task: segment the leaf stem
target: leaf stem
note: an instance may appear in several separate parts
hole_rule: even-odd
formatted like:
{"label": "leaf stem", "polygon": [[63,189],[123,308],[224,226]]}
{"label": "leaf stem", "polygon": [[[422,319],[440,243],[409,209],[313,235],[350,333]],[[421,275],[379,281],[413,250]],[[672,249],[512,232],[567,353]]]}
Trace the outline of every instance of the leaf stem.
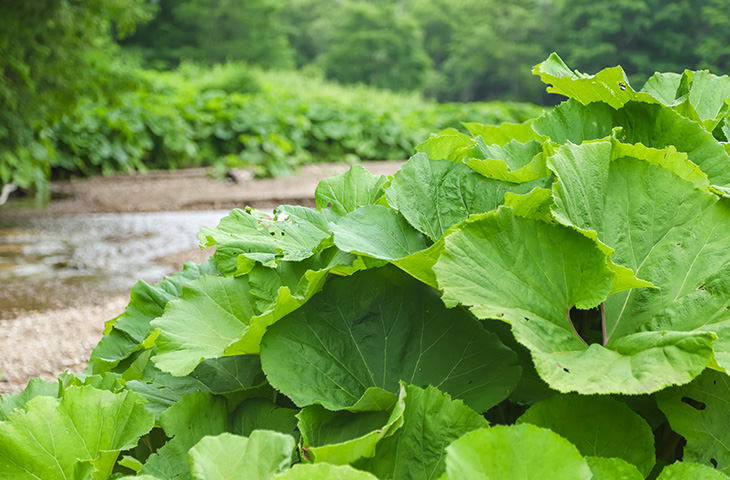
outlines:
{"label": "leaf stem", "polygon": [[570,308],[569,306],[566,312],[567,318],[573,331],[578,338],[587,346],[588,346],[588,344],[581,336],[576,329],[574,325],[570,316]]}
{"label": "leaf stem", "polygon": [[602,345],[606,347],[607,341],[606,320],[605,309],[605,302],[602,302],[600,305],[601,320],[602,334],[602,340],[603,338]]}

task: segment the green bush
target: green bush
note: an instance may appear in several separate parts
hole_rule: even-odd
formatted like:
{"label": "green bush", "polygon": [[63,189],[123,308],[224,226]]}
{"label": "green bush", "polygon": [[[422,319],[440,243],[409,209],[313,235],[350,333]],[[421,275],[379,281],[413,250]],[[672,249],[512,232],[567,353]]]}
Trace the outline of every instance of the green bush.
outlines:
{"label": "green bush", "polygon": [[174,73],[141,71],[141,88],[119,95],[114,103],[84,98],[53,127],[50,137],[55,151],[51,164],[56,176],[106,174],[117,171],[179,168],[220,164],[230,167],[252,167],[258,176],[286,175],[302,163],[395,159],[406,159],[434,126],[441,128],[458,125],[462,119],[484,123],[519,122],[538,115],[543,110],[530,104],[506,103],[441,104],[427,102],[416,95],[403,95],[362,87],[344,87],[292,72],[264,72],[239,64],[229,64],[208,69],[187,63]]}

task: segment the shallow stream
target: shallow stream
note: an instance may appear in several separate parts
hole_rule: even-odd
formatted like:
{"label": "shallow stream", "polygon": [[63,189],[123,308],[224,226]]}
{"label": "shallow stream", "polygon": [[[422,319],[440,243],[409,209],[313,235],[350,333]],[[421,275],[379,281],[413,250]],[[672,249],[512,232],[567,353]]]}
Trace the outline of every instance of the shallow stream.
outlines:
{"label": "shallow stream", "polygon": [[171,267],[155,259],[198,247],[197,232],[204,226],[216,226],[228,210],[211,211],[68,215],[52,218],[0,219],[0,319],[15,318],[19,312],[63,307],[83,303],[97,303],[112,295],[126,294],[139,278],[153,283],[172,271]]}

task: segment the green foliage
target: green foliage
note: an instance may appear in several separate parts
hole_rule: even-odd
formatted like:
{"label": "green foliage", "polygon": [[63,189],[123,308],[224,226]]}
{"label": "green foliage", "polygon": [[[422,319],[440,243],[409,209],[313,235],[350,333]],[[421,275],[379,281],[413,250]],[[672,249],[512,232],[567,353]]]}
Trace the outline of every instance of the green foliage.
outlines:
{"label": "green foliage", "polygon": [[288,68],[293,66],[293,52],[290,47],[282,25],[278,20],[278,15],[283,6],[280,2],[269,0],[230,0],[223,2],[216,0],[163,0],[156,2],[159,14],[152,22],[139,28],[135,34],[121,43],[134,51],[140,52],[145,64],[154,68],[168,68],[177,66],[181,61],[188,60],[209,64],[222,63],[228,61],[242,61],[266,67]]}
{"label": "green foliage", "polygon": [[426,73],[430,67],[430,60],[423,48],[419,29],[413,21],[396,10],[394,5],[359,3],[350,2],[345,4],[327,42],[331,45],[327,50],[322,60],[324,69],[328,77],[347,83],[363,82],[369,85],[394,90],[416,90],[423,85]]}
{"label": "green foliage", "polygon": [[136,23],[150,19],[150,12],[142,0],[114,0],[106,2],[82,1],[43,0],[35,2],[3,2],[3,14],[0,25],[0,101],[3,106],[0,116],[0,184],[15,183],[24,188],[45,185],[50,161],[54,154],[52,134],[48,129],[73,105],[80,90],[93,97],[105,96],[135,83],[134,78],[125,72],[124,61],[112,60],[112,54],[119,52],[110,35],[113,24],[118,34],[127,34],[133,31]]}
{"label": "green foliage", "polygon": [[702,72],[656,76],[642,93],[633,89],[618,66],[592,75],[577,74],[553,54],[533,71],[570,99],[526,124],[468,125],[472,135],[450,129],[429,138],[392,178],[374,176],[357,165],[343,175],[322,182],[316,192],[316,209],[284,205],[270,215],[250,209],[237,210],[200,234],[201,244],[217,248],[208,264],[193,265],[153,286],[137,284],[125,314],[109,323],[84,375],[62,375],[57,384],[33,381],[24,393],[0,399],[0,477],[185,479],[232,478],[531,479],[728,479],[728,420],[730,213],[728,202],[730,158],[725,151],[726,100],[697,94],[709,81]]}
{"label": "green foliage", "polygon": [[243,64],[231,63],[209,69],[188,63],[174,73],[141,72],[139,88],[119,94],[114,101],[84,98],[46,133],[56,155],[48,161],[57,176],[105,174],[119,171],[180,168],[223,163],[227,167],[252,167],[258,176],[289,174],[300,164],[318,161],[405,159],[434,124],[443,127],[458,125],[460,119],[477,120],[484,123],[525,120],[539,113],[540,108],[527,104],[432,104],[414,96],[397,95],[368,88],[348,88],[292,73],[266,73]]}

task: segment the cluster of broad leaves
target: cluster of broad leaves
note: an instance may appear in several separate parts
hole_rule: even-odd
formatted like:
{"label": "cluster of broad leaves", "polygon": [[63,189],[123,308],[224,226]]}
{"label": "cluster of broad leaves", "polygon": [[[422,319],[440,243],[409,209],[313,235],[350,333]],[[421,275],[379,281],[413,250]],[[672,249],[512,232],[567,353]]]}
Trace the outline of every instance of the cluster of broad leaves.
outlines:
{"label": "cluster of broad leaves", "polygon": [[430,137],[392,178],[374,176],[359,166],[318,184],[315,209],[283,205],[272,214],[240,209],[200,233],[202,247],[216,247],[211,261],[187,267],[156,285],[137,283],[125,313],[109,322],[85,374],[64,374],[55,382],[32,380],[25,392],[0,398],[0,474],[1,478],[86,479],[504,479],[727,479],[730,469],[730,286],[730,179],[729,137],[730,79],[699,72],[654,75],[640,92],[633,89],[619,66],[591,76],[573,72],[554,54],[534,71],[567,101],[532,122],[494,126],[466,124],[472,136],[451,129]]}

